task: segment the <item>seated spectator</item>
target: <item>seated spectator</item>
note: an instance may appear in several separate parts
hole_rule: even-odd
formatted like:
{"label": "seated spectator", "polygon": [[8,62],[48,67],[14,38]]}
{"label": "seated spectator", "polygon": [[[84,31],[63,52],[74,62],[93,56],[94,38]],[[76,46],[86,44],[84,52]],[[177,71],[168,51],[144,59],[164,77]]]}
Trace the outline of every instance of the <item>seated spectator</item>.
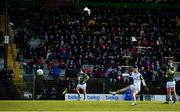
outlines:
{"label": "seated spectator", "polygon": [[71,77],[76,78],[78,75],[78,71],[79,73],[78,68],[76,65],[74,65],[73,70],[73,76]]}
{"label": "seated spectator", "polygon": [[91,76],[91,68],[88,64],[84,69],[85,73],[89,76]]}
{"label": "seated spectator", "polygon": [[39,56],[36,58],[36,64],[38,67],[39,65],[42,70],[43,68],[44,64],[43,66],[44,62],[44,61],[43,57]]}
{"label": "seated spectator", "polygon": [[115,84],[117,80],[116,81],[117,77],[117,70],[113,67],[114,68],[110,68],[112,67],[108,68],[108,75],[107,73],[109,80],[110,78],[110,83],[113,84]]}
{"label": "seated spectator", "polygon": [[70,64],[67,69],[65,75],[67,77],[74,77],[74,72],[73,71],[74,67],[73,64]]}
{"label": "seated spectator", "polygon": [[59,77],[61,72],[61,71],[58,65],[57,65],[53,67],[53,71],[54,77]]}
{"label": "seated spectator", "polygon": [[92,71],[92,76],[95,78],[99,77],[98,76],[99,67],[96,65],[95,65]]}
{"label": "seated spectator", "polygon": [[18,61],[22,62],[24,58],[23,56],[23,52],[21,51],[19,51],[17,55],[16,61]]}
{"label": "seated spectator", "polygon": [[26,74],[32,74],[33,72],[34,63],[33,60],[28,61],[30,62],[24,63],[23,64],[23,65],[26,71]]}
{"label": "seated spectator", "polygon": [[101,78],[105,78],[106,73],[104,69],[105,68],[100,68],[100,70],[98,72],[98,77]]}
{"label": "seated spectator", "polygon": [[49,49],[47,53],[46,59],[52,59],[52,53]]}
{"label": "seated spectator", "polygon": [[54,64],[52,60],[48,60],[48,61],[47,65],[48,69],[52,69],[54,66]]}
{"label": "seated spectator", "polygon": [[61,59],[59,63],[60,67],[60,68],[64,69],[65,68],[65,64],[63,59]]}

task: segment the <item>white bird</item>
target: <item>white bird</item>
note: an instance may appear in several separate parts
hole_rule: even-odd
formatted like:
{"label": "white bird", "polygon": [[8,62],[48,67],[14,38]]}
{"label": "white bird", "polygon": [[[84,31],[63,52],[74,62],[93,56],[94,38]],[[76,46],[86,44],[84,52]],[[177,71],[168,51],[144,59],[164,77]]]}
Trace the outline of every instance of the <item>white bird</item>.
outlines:
{"label": "white bird", "polygon": [[87,12],[90,17],[91,11],[88,7],[87,7],[85,7],[84,10],[85,11]]}

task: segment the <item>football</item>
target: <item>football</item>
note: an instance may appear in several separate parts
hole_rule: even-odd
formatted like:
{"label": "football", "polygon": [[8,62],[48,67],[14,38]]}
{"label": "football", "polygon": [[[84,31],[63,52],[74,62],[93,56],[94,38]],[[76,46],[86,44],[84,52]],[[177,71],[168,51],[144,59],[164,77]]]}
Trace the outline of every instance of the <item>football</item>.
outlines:
{"label": "football", "polygon": [[43,75],[43,70],[42,69],[38,69],[37,71],[37,75]]}

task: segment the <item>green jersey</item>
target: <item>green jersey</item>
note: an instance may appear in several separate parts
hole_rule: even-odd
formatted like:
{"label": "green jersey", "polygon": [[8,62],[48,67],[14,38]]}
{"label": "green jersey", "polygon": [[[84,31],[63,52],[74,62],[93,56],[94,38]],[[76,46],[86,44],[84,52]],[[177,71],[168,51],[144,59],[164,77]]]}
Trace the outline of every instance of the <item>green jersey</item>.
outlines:
{"label": "green jersey", "polygon": [[81,73],[83,74],[80,74],[78,78],[80,78],[78,80],[80,81],[77,83],[82,84],[84,84],[86,79],[87,79],[87,74],[85,73]]}
{"label": "green jersey", "polygon": [[172,68],[168,68],[167,73],[167,81],[175,81],[175,77],[174,79],[175,73],[175,68],[174,67]]}

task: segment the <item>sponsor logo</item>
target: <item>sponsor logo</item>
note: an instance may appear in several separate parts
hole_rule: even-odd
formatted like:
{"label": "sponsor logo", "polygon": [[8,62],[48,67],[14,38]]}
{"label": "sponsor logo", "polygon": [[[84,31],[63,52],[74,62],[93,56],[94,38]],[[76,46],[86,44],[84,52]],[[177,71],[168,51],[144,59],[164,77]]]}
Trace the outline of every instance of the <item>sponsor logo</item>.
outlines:
{"label": "sponsor logo", "polygon": [[[96,94],[87,94],[86,96],[86,100],[93,101],[108,100],[108,101],[119,100],[123,100],[121,96],[120,98],[120,95],[113,95],[99,94],[100,95]],[[66,94],[65,100],[78,100],[78,95],[76,94]],[[82,93],[81,95],[82,99],[84,97]]]}
{"label": "sponsor logo", "polygon": [[100,96],[92,95],[93,96],[87,95],[87,99],[90,100],[100,100]]}
{"label": "sponsor logo", "polygon": [[68,95],[68,99],[71,100],[77,100],[78,98],[78,96],[76,95]]}
{"label": "sponsor logo", "polygon": [[119,100],[118,96],[106,96],[106,100]]}

